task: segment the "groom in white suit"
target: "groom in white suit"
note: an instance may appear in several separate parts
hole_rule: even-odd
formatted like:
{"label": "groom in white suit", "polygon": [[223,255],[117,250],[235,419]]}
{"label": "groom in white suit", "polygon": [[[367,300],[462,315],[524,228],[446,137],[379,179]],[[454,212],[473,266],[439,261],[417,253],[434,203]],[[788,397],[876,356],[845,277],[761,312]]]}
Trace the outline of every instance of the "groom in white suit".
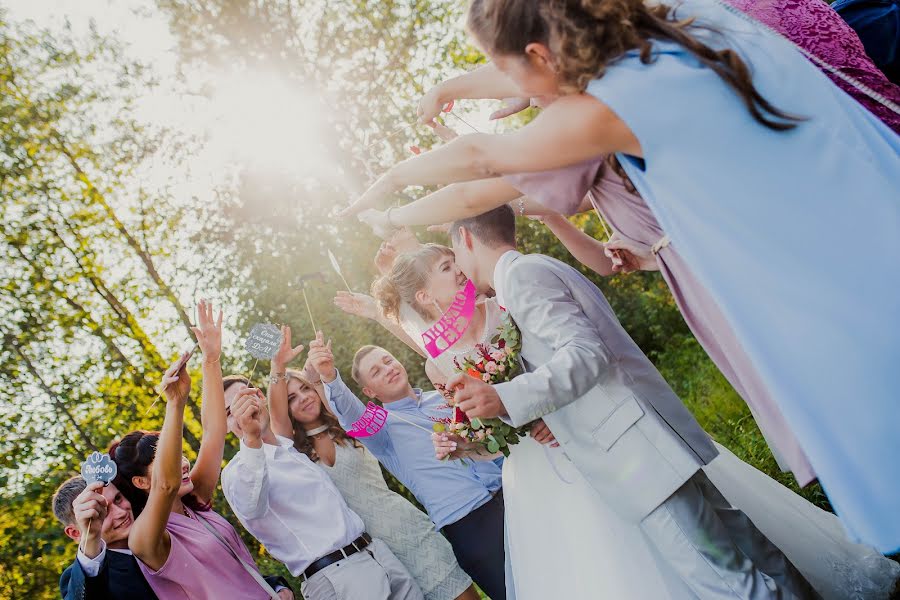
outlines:
{"label": "groom in white suit", "polygon": [[477,217],[455,222],[450,231],[457,263],[483,293],[494,289],[498,303],[507,310],[521,331],[525,372],[511,381],[492,386],[463,374],[452,379],[460,406],[470,417],[501,417],[518,426],[543,418],[570,459],[605,503],[627,520],[638,523],[650,541],[699,598],[816,598],[815,592],[778,548],[762,535],[744,514],[731,506],[700,469],[718,455],[715,446],[670,387],[621,326],[600,290],[572,267],[544,255],[523,255],[515,249],[515,213],[506,205]]}

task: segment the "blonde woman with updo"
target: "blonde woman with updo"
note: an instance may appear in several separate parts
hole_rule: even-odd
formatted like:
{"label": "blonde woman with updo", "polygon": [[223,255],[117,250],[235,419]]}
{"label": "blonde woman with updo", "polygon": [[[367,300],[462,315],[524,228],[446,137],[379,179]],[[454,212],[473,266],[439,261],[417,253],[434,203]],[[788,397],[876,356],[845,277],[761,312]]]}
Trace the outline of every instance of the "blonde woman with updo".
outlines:
{"label": "blonde woman with updo", "polygon": [[[378,321],[392,332],[399,326],[404,334],[399,338],[425,356],[422,333],[438,321],[448,309],[468,279],[456,264],[452,249],[438,244],[425,244],[396,256],[385,274],[375,280],[372,286],[374,298],[363,294],[338,293],[334,303],[347,313]],[[443,392],[443,383],[457,372],[454,361],[462,362],[474,351],[477,344],[488,344],[496,334],[501,322],[502,309],[493,298],[483,298],[478,303],[466,330],[454,344],[436,358],[429,358],[426,363],[426,373],[435,388]],[[531,436],[541,444],[556,444],[549,430],[540,419],[531,429]]]}

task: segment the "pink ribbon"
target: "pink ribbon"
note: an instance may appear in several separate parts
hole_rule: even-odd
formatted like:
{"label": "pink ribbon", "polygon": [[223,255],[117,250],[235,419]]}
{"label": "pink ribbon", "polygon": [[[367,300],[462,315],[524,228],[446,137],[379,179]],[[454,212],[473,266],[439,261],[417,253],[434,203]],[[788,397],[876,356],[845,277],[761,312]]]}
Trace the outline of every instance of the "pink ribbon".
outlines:
{"label": "pink ribbon", "polygon": [[467,329],[472,319],[476,304],[476,288],[472,281],[468,280],[464,288],[457,293],[449,308],[434,325],[422,333],[422,338],[426,350],[432,358],[438,357],[460,339]]}

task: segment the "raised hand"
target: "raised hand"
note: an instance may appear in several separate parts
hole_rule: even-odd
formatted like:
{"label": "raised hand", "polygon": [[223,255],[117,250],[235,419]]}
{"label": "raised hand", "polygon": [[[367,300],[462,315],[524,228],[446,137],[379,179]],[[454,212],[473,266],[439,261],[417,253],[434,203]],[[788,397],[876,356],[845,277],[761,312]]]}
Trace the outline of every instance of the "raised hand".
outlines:
{"label": "raised hand", "polygon": [[489,418],[506,416],[507,412],[498,394],[493,386],[471,376],[466,373],[459,373],[448,380],[447,388],[455,392],[454,398],[459,409],[466,413],[469,418]]}
{"label": "raised hand", "polygon": [[373,320],[377,320],[379,316],[379,312],[375,299],[368,295],[360,293],[354,293],[343,291],[338,291],[334,299],[334,304],[339,308],[348,314]]}
{"label": "raised hand", "polygon": [[99,492],[103,487],[103,482],[92,482],[73,501],[72,506],[76,524],[79,530],[86,539],[82,541],[81,549],[90,558],[96,557],[100,551],[100,537],[103,523],[108,511],[106,500]]}
{"label": "raised hand", "polygon": [[531,98],[519,98],[514,97],[503,99],[503,106],[489,115],[489,120],[499,120],[518,113],[530,107],[531,105]]}
{"label": "raised hand", "polygon": [[338,217],[344,218],[358,215],[364,211],[371,209],[382,204],[386,198],[395,192],[399,191],[397,184],[393,182],[390,171],[378,179],[354,202],[349,206],[338,213]]}
{"label": "raised hand", "polygon": [[390,223],[389,215],[387,211],[381,211],[373,209],[368,209],[359,213],[358,218],[360,221],[371,227],[375,235],[383,239],[387,239],[398,229]]}
{"label": "raised hand", "polygon": [[448,103],[441,98],[442,90],[440,84],[428,90],[420,100],[417,106],[417,116],[420,123],[425,124],[434,124],[436,119],[442,112]]}
{"label": "raised hand", "polygon": [[213,304],[202,299],[197,305],[198,325],[191,328],[197,339],[199,345],[203,354],[204,361],[210,363],[218,361],[221,353],[222,337],[222,324],[223,314],[220,309],[217,318],[214,318],[213,309]]}
{"label": "raised hand", "polygon": [[246,444],[256,447],[261,438],[263,425],[261,415],[261,394],[257,388],[244,388],[238,395],[231,405],[231,413],[240,427],[243,435],[243,440]]}
{"label": "raised hand", "polygon": [[650,246],[622,237],[616,231],[608,242],[604,243],[604,254],[613,261],[613,271],[628,273],[641,270],[648,271],[660,270],[656,257],[652,252]]}
{"label": "raised hand", "polygon": [[319,375],[323,382],[329,383],[335,379],[337,375],[334,365],[334,357],[331,348],[331,340],[325,343],[323,334],[319,330],[315,339],[309,343],[309,352],[308,361]]}
{"label": "raised hand", "polygon": [[186,402],[190,392],[191,386],[191,380],[187,370],[187,360],[189,353],[185,352],[167,369],[158,388],[162,390],[168,402],[177,402],[183,406]]}
{"label": "raised hand", "polygon": [[375,266],[381,275],[386,275],[391,269],[398,254],[396,247],[389,240],[383,242],[379,247],[374,260]]}
{"label": "raised hand", "polygon": [[282,338],[282,342],[271,362],[272,371],[283,373],[286,366],[300,355],[305,348],[302,344],[292,348],[291,334],[291,328],[286,325],[281,326]]}
{"label": "raised hand", "polygon": [[443,142],[448,142],[458,137],[459,135],[456,131],[438,122],[435,122],[428,125]]}

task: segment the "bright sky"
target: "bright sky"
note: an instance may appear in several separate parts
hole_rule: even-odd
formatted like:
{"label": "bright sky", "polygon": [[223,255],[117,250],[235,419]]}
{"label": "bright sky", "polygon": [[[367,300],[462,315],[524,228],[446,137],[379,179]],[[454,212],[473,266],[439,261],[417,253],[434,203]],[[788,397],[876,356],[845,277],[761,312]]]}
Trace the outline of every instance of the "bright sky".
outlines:
{"label": "bright sky", "polygon": [[[69,25],[76,36],[88,34],[92,24],[101,35],[112,37],[126,44],[126,52],[131,58],[150,63],[163,83],[151,93],[142,94],[136,116],[142,121],[205,138],[203,149],[177,165],[163,157],[153,157],[139,168],[134,188],[153,189],[167,188],[174,198],[198,198],[202,201],[214,201],[213,192],[217,186],[233,180],[235,163],[252,166],[256,170],[270,168],[274,173],[289,172],[296,176],[330,177],[333,163],[318,141],[333,133],[327,130],[326,107],[317,90],[304,88],[272,73],[258,72],[211,72],[205,68],[185,73],[186,86],[174,80],[179,68],[176,44],[165,19],[152,0],[5,0],[4,5],[11,21],[32,20],[40,26],[59,31]],[[469,102],[464,113],[466,120],[482,131],[489,130],[486,105]],[[451,117],[446,123],[461,133],[468,133],[471,129]],[[197,257],[172,257],[181,265]],[[171,315],[164,309],[157,317],[167,321]],[[181,281],[180,290],[189,289]],[[169,340],[174,346],[182,342]]]}

